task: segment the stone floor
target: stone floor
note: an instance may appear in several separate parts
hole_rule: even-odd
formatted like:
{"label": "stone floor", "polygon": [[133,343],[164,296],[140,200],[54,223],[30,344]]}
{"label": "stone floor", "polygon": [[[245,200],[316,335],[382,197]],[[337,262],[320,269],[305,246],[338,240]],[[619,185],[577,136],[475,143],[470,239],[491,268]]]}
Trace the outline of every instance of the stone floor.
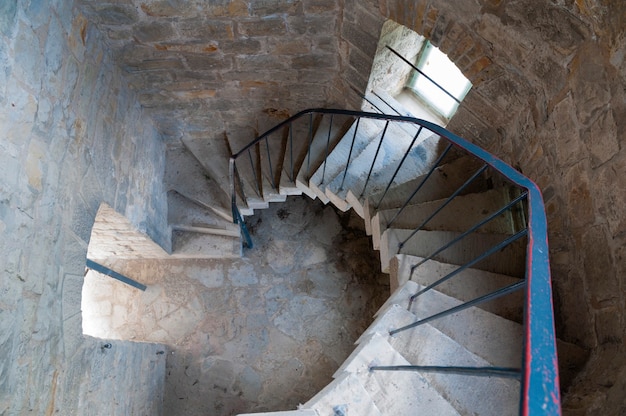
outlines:
{"label": "stone floor", "polygon": [[377,254],[370,249],[371,243],[362,228],[362,221],[353,213],[337,213],[333,208],[303,197],[290,197],[286,203],[274,205],[247,220],[256,246],[245,251],[244,258],[232,260],[168,260],[145,262],[124,261],[114,266],[117,270],[149,286],[144,293],[92,272],[86,279],[83,294],[84,330],[90,335],[106,338],[159,342],[169,345],[164,411],[165,415],[233,415],[241,412],[283,410],[294,408],[311,397],[331,380],[332,374],[353,349],[353,343],[372,320],[372,315],[389,295],[388,277],[380,272]]}

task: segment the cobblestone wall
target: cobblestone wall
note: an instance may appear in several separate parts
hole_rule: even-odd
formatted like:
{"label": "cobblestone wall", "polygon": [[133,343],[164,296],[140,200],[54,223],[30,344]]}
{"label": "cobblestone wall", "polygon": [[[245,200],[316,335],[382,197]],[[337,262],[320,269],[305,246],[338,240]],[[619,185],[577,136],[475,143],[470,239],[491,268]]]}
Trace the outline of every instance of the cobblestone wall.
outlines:
{"label": "cobblestone wall", "polygon": [[[125,394],[120,383],[129,382],[139,375],[139,367],[144,366],[146,374],[154,374],[145,361],[150,347],[130,343],[120,344],[116,354],[101,354],[101,341],[83,338],[81,330],[80,294],[90,231],[99,204],[104,200],[160,244],[167,246],[166,225],[166,204],[161,185],[164,162],[164,145],[117,70],[97,31],[73,6],[71,1],[27,1],[7,0],[0,3],[0,222],[0,272],[2,277],[0,303],[0,414],[131,414],[152,414],[154,404],[162,395]],[[107,404],[103,413],[96,410],[107,401],[117,404],[117,411]]]}

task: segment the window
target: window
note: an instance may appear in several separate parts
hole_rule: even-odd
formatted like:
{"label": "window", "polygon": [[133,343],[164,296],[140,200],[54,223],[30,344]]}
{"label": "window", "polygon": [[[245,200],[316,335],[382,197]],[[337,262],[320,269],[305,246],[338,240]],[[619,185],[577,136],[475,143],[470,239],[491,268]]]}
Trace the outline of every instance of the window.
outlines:
{"label": "window", "polygon": [[[425,76],[414,70],[406,87],[410,89],[429,106],[444,117],[448,119],[452,116],[465,96],[469,91],[472,85],[467,78],[465,78],[461,72],[447,56],[429,42],[426,42],[424,47],[418,57],[416,66],[427,76]],[[443,87],[448,93],[444,92]],[[439,88],[435,83],[439,84]]]}

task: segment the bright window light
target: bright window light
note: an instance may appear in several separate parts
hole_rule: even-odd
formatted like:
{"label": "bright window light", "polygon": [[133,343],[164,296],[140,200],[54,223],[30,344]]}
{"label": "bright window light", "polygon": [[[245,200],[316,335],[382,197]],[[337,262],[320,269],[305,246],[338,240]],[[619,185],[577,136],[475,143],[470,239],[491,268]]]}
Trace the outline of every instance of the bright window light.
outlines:
{"label": "bright window light", "polygon": [[[469,91],[472,85],[469,81],[446,55],[428,42],[420,56],[417,66],[420,70],[447,91],[459,101],[461,101]],[[408,87],[412,90],[430,106],[446,118],[450,118],[454,114],[459,104],[451,97],[443,91],[427,78],[414,70],[414,74],[411,78]]]}

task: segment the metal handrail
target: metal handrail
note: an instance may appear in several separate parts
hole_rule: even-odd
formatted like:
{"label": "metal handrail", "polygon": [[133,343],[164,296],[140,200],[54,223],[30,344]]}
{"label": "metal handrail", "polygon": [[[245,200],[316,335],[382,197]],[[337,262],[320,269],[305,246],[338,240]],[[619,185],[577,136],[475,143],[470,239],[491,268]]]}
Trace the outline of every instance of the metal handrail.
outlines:
{"label": "metal handrail", "polygon": [[[525,198],[528,210],[527,229],[523,231],[527,236],[526,259],[526,270],[523,285],[516,285],[502,290],[507,293],[523,287],[525,291],[524,320],[524,337],[521,385],[521,415],[560,414],[560,398],[553,310],[547,234],[547,223],[542,196],[537,184],[495,156],[462,138],[431,122],[410,117],[346,110],[316,108],[304,110],[285,120],[255,139],[232,156],[229,164],[231,200],[233,207],[233,212],[238,214],[236,184],[236,162],[239,157],[258,143],[286,126],[292,126],[296,120],[308,116],[310,131],[308,139],[311,148],[313,115],[338,115],[399,123],[408,123],[435,133],[455,147],[480,160],[512,184],[525,190]],[[482,296],[474,300],[474,304],[483,300]],[[292,181],[294,175],[292,167]]]}

